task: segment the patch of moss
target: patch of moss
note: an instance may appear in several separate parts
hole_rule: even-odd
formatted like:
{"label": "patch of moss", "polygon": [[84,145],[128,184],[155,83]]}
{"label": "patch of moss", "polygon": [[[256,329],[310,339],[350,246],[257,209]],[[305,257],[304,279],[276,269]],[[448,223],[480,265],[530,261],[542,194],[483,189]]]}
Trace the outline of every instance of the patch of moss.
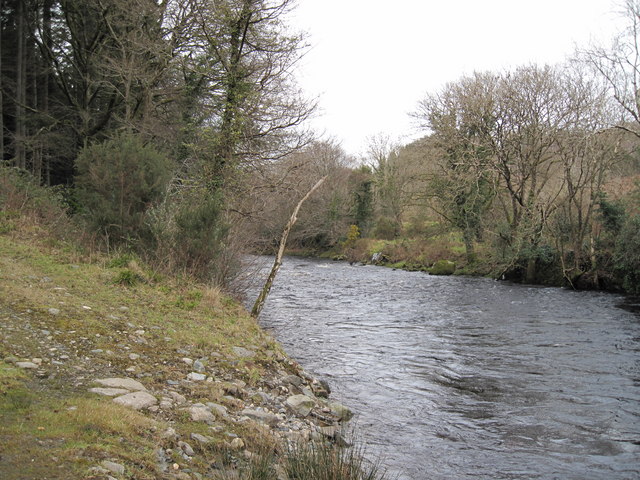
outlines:
{"label": "patch of moss", "polygon": [[448,260],[439,260],[428,270],[431,275],[451,275],[455,272],[456,266],[455,262]]}

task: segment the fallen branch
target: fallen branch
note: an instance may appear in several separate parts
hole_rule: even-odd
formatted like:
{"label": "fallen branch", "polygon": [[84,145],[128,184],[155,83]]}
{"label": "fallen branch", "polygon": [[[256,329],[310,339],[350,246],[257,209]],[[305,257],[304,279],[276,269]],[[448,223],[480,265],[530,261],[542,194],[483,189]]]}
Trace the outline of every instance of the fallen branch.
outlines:
{"label": "fallen branch", "polygon": [[293,212],[288,222],[283,231],[279,246],[279,249],[270,273],[252,309],[251,313],[252,317],[257,318],[259,315],[263,307],[271,288],[276,275],[282,263],[282,258],[284,255],[286,244],[290,232],[297,219],[298,213],[303,203],[310,197],[312,193],[320,187],[327,177],[327,175],[318,181],[306,194],[298,203]]}

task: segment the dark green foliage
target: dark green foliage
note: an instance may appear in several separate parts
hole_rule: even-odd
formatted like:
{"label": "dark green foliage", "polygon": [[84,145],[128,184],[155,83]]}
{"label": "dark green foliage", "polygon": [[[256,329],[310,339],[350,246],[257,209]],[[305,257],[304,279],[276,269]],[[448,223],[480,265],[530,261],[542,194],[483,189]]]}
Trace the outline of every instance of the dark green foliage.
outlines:
{"label": "dark green foliage", "polygon": [[173,236],[174,253],[178,268],[186,269],[195,275],[202,278],[216,277],[221,283],[226,276],[226,267],[222,268],[221,263],[225,248],[225,240],[229,231],[229,227],[224,220],[223,202],[219,194],[207,194],[205,191],[183,202],[175,215],[175,229]]}
{"label": "dark green foliage", "polygon": [[618,238],[616,244],[614,260],[616,270],[622,278],[623,286],[626,291],[633,294],[640,294],[640,215],[635,215],[627,220],[621,230]]}
{"label": "dark green foliage", "polygon": [[597,203],[599,210],[599,217],[606,231],[613,235],[617,235],[621,230],[624,224],[626,215],[625,212],[625,207],[618,201],[609,201],[603,191],[598,193]]}
{"label": "dark green foliage", "polygon": [[370,222],[373,215],[373,196],[372,187],[373,183],[371,179],[367,177],[359,183],[354,193],[354,222],[361,232],[365,232],[368,228]]}
{"label": "dark green foliage", "polygon": [[163,195],[171,175],[171,163],[168,158],[149,145],[145,145],[137,135],[125,134],[103,143],[91,146],[83,150],[76,161],[77,174],[76,179],[78,198],[83,208],[83,214],[90,226],[111,242],[121,243],[148,237],[149,233],[144,221],[145,212]]}

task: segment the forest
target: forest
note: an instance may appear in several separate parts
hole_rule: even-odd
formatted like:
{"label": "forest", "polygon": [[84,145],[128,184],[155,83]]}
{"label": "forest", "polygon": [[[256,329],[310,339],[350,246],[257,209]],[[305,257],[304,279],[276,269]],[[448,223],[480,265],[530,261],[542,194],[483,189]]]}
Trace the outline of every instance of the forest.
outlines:
{"label": "forest", "polygon": [[306,202],[290,235],[290,251],[441,273],[484,275],[521,282],[640,292],[640,32],[640,2],[625,2],[626,28],[607,46],[580,49],[563,65],[525,65],[503,72],[479,72],[457,79],[416,101],[413,117],[423,136],[404,146],[382,133],[371,137],[366,158],[350,158],[337,141],[321,137],[307,127],[317,105],[295,83],[296,66],[309,44],[304,32],[294,32],[285,21],[295,2],[288,0],[3,0],[1,12],[0,79],[1,228],[8,228],[16,189],[46,187],[77,225],[78,235],[93,249],[133,251],[159,271],[185,273],[221,286],[231,285],[245,253],[274,253],[294,206],[322,176],[329,179]]}

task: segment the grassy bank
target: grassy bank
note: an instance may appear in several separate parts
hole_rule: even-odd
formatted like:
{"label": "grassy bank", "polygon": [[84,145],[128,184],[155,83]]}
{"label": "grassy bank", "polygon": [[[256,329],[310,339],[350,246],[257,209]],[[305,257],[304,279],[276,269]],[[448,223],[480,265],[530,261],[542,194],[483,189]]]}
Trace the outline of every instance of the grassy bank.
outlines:
{"label": "grassy bank", "polygon": [[[351,465],[355,461],[324,440],[339,438],[343,416],[326,397],[326,389],[287,357],[279,346],[238,303],[217,290],[192,280],[158,275],[131,255],[104,255],[77,244],[68,233],[73,226],[58,214],[42,216],[41,208],[19,210],[3,209],[0,218],[0,476],[3,480],[32,479],[258,479],[382,478],[366,461],[344,474],[344,458]],[[114,379],[135,380],[139,384],[112,395],[104,382]],[[291,449],[291,445],[313,445],[312,440],[324,444],[327,454],[309,462],[309,448]],[[290,396],[306,393],[309,404],[307,412],[287,407]],[[152,399],[142,407],[117,402],[126,397]],[[313,473],[319,461],[325,463],[322,478]]]}

